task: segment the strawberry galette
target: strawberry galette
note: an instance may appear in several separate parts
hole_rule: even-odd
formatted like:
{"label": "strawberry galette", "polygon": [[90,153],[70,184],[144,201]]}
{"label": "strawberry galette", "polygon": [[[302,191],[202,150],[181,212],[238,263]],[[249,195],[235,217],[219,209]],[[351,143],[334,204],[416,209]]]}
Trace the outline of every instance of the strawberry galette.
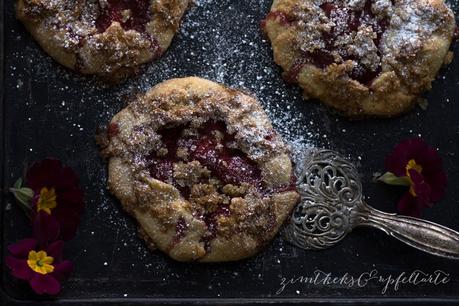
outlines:
{"label": "strawberry galette", "polygon": [[136,72],[139,66],[161,56],[170,44],[190,0],[77,0],[73,1],[61,0],[17,0],[16,10],[18,19],[22,21],[25,26],[44,50],[62,65],[85,74],[95,74],[103,77],[109,81],[119,81]]}
{"label": "strawberry galette", "polygon": [[262,24],[272,44],[275,62],[285,70],[284,76],[288,81],[297,82],[303,89],[306,97],[317,98],[326,104],[349,116],[394,116],[410,109],[416,102],[418,95],[429,88],[441,65],[452,58],[449,49],[455,28],[455,20],[452,12],[442,0],[274,0],[271,10]]}
{"label": "strawberry galette", "polygon": [[169,80],[157,85],[114,116],[107,128],[106,137],[100,137],[103,155],[109,160],[109,187],[115,196],[120,199],[123,206],[137,221],[146,240],[176,260],[209,262],[238,260],[253,255],[273,238],[299,198],[295,188],[295,179],[287,148],[255,98],[236,90],[199,78],[191,77]]}

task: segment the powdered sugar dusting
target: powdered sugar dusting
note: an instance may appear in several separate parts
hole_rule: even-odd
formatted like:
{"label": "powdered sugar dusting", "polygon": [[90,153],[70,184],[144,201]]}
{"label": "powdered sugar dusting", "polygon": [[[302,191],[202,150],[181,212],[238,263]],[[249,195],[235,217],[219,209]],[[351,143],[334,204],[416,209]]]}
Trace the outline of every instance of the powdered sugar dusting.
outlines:
{"label": "powdered sugar dusting", "polygon": [[396,9],[395,13],[391,18],[391,22],[390,27],[383,39],[382,49],[385,56],[395,58],[408,56],[419,50],[423,41],[431,36],[433,32],[437,31],[442,27],[446,27],[445,21],[447,12],[440,13],[429,6],[421,6],[413,4],[413,1],[405,0],[400,2]]}
{"label": "powdered sugar dusting", "polygon": [[[168,297],[211,296],[234,297],[234,290],[240,290],[240,296],[259,297],[270,293],[269,289],[282,272],[287,274],[300,268],[307,272],[315,267],[306,262],[328,265],[319,253],[299,251],[280,239],[273,242],[265,252],[249,260],[235,264],[203,265],[182,264],[168,260],[157,252],[150,252],[136,234],[136,227],[122,210],[118,201],[106,191],[106,166],[99,157],[93,139],[97,126],[105,124],[132,99],[134,94],[146,91],[149,87],[169,78],[196,75],[250,91],[257,95],[276,128],[296,149],[305,146],[323,146],[358,155],[357,159],[374,172],[385,153],[380,146],[370,146],[389,139],[388,148],[403,135],[434,137],[429,131],[439,126],[426,124],[428,117],[420,109],[404,118],[383,122],[364,122],[364,132],[359,132],[360,123],[351,123],[325,113],[320,106],[302,101],[301,92],[294,86],[289,86],[280,78],[281,70],[274,65],[269,44],[263,39],[258,23],[268,11],[271,1],[259,0],[237,1],[244,9],[232,10],[233,0],[196,0],[196,4],[185,17],[183,26],[171,47],[162,58],[148,66],[139,77],[117,87],[105,88],[98,86],[95,79],[80,76],[61,67],[39,49],[26,32],[19,26],[7,33],[6,90],[9,94],[6,100],[7,114],[14,115],[14,124],[8,119],[5,131],[21,131],[14,140],[6,139],[11,160],[7,161],[6,184],[11,183],[22,173],[21,163],[53,155],[78,170],[87,194],[87,208],[77,238],[66,245],[66,253],[75,264],[75,273],[60,296],[65,299],[81,296],[88,298],[142,297],[151,299]],[[18,226],[23,217],[14,205],[5,212],[4,234],[8,242],[25,237]],[[440,80],[438,107],[445,108],[445,113],[454,108],[454,93],[445,87],[445,80]],[[368,267],[387,267],[387,258],[379,261],[376,256]],[[440,76],[458,84],[452,69]],[[328,251],[334,254],[350,255],[349,249],[336,248]],[[336,294],[336,288],[330,289],[329,294],[321,289],[314,296]],[[14,24],[14,13],[10,7],[6,20]],[[242,282],[256,284],[245,289],[236,285]],[[451,5],[457,12],[458,0],[451,0]],[[453,139],[453,133],[445,129],[445,134]],[[378,198],[372,195],[371,202],[377,202]],[[47,146],[38,145],[37,138]],[[338,290],[341,295],[350,290]],[[346,259],[352,263],[352,255]]]}
{"label": "powdered sugar dusting", "polygon": [[[349,77],[363,84],[369,84],[381,71],[393,70],[393,66],[400,61],[413,56],[420,50],[423,43],[435,33],[449,40],[453,31],[452,14],[446,7],[440,4],[434,5],[428,1],[406,0],[395,1],[383,0],[374,1],[366,0],[338,1],[314,0],[310,1],[300,1],[294,4],[290,2],[276,2],[266,20],[277,20],[282,24],[295,27],[295,49],[299,50],[303,59],[320,68],[324,68],[334,63],[347,65],[346,70]],[[282,46],[282,40],[273,33],[273,44],[277,39]],[[294,69],[290,68],[295,75],[299,72]]]}
{"label": "powdered sugar dusting", "polygon": [[[316,131],[304,127],[305,115],[291,103],[284,92],[285,85],[283,81],[273,76],[279,76],[279,70],[273,68],[271,51],[259,28],[259,20],[248,12],[246,17],[249,21],[251,30],[246,32],[243,25],[237,25],[232,18],[235,11],[231,5],[226,7],[226,11],[216,11],[215,1],[198,1],[187,15],[182,25],[177,40],[181,39],[190,40],[195,42],[187,54],[168,54],[169,57],[185,57],[186,61],[197,68],[191,74],[221,83],[254,94],[261,102],[276,128],[284,137],[288,141],[297,145],[314,145],[313,135]],[[149,75],[168,73],[175,77],[187,75],[178,67],[170,66],[169,61],[161,61],[149,67],[146,72],[137,83],[141,91],[147,91],[156,82]],[[221,27],[207,28],[207,20],[213,18],[222,19]],[[234,35],[227,30],[245,34],[239,36],[236,41]],[[257,7],[263,7],[259,2]]]}
{"label": "powdered sugar dusting", "polygon": [[[106,230],[94,231],[90,236],[97,238],[105,232],[117,233],[117,248],[133,248],[140,259],[148,257],[150,253],[137,237],[135,226],[120,208],[119,202],[109,195],[106,189],[106,166],[98,155],[96,147],[92,140],[97,126],[104,125],[136,95],[167,79],[195,75],[255,94],[272,121],[274,127],[291,145],[294,152],[305,146],[326,145],[327,141],[323,137],[327,132],[319,132],[319,121],[303,109],[303,104],[299,90],[293,86],[286,85],[281,78],[281,72],[273,63],[270,45],[263,36],[259,24],[262,16],[267,12],[270,4],[264,1],[249,1],[245,15],[241,16],[231,4],[198,0],[185,16],[181,27],[169,50],[158,60],[148,65],[138,76],[116,87],[103,87],[95,78],[81,76],[68,70],[57,64],[34,44],[27,46],[25,50],[18,50],[14,55],[16,62],[26,61],[25,70],[16,71],[15,67],[11,67],[12,78],[17,80],[16,86],[24,92],[34,92],[33,84],[21,81],[31,76],[46,83],[46,91],[60,93],[59,98],[51,96],[48,104],[39,106],[33,96],[25,96],[24,100],[31,113],[26,115],[26,121],[32,125],[41,120],[33,110],[39,107],[47,117],[52,116],[57,120],[67,122],[60,132],[67,133],[70,152],[62,154],[60,158],[71,163],[70,165],[84,170],[79,172],[83,181],[92,182],[87,187],[89,215],[83,221],[90,223],[95,221]],[[29,34],[23,32],[11,34],[18,41],[31,40]],[[71,147],[72,142],[83,137],[88,140],[85,147]],[[210,19],[221,19],[220,25],[209,28],[208,23]],[[37,148],[29,148],[36,157],[50,152],[40,153]],[[111,254],[104,258],[110,264]],[[89,227],[82,225],[82,231]]]}

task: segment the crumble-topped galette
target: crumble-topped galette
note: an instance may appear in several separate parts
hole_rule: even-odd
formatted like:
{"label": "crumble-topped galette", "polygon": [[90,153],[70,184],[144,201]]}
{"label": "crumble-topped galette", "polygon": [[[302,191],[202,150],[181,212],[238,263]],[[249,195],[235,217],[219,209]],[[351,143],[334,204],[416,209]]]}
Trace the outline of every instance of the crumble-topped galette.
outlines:
{"label": "crumble-topped galette", "polygon": [[69,68],[85,74],[96,74],[112,82],[117,82],[136,72],[140,65],[158,58],[168,47],[178,27],[190,0],[77,0],[73,1],[63,0],[17,0],[16,10],[17,16],[45,51],[58,62]]}
{"label": "crumble-topped galette", "polygon": [[293,207],[300,200],[295,188],[295,180],[287,147],[273,128],[268,118],[255,98],[241,92],[204,79],[189,77],[162,82],[134,101],[113,118],[107,128],[106,137],[99,137],[103,154],[108,160],[109,177],[108,184],[112,193],[121,200],[122,206],[138,220],[143,238],[176,260],[209,262],[238,260],[255,254],[275,235]]}
{"label": "crumble-topped galette", "polygon": [[316,98],[346,115],[354,117],[371,116],[387,117],[397,115],[415,106],[418,95],[428,89],[442,65],[450,60],[452,55],[449,50],[455,29],[455,19],[453,13],[442,0],[274,0],[271,10],[263,22],[263,26],[272,44],[275,62],[284,69],[284,76],[287,81],[296,82],[303,88],[305,97]]}

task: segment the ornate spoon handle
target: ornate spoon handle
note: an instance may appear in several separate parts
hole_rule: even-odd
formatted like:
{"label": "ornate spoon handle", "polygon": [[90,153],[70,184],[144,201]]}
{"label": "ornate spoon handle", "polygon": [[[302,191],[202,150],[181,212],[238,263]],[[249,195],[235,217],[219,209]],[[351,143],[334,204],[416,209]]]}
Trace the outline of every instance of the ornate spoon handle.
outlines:
{"label": "ornate spoon handle", "polygon": [[360,222],[355,226],[368,226],[375,227],[381,230],[403,242],[411,246],[434,255],[445,257],[452,259],[459,259],[459,233],[453,230],[438,224],[431,222],[415,218],[382,212],[365,204],[359,213]]}

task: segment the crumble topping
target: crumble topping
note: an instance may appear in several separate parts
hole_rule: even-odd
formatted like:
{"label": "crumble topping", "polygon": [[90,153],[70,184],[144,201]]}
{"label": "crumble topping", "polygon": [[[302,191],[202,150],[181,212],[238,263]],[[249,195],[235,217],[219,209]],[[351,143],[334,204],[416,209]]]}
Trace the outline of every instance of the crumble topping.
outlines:
{"label": "crumble topping", "polygon": [[217,211],[219,207],[223,204],[228,204],[230,200],[226,196],[219,193],[217,187],[212,184],[196,184],[192,186],[190,200],[193,204],[197,204],[199,207],[203,208],[206,213],[213,213]]}
{"label": "crumble topping", "polygon": [[[247,249],[239,255],[245,257],[254,252],[273,236],[298,198],[295,188],[295,180],[288,154],[288,149],[280,137],[273,129],[267,117],[253,98],[241,93],[194,77],[167,81],[161,91],[156,88],[133,102],[113,119],[111,125],[117,125],[117,134],[111,137],[101,152],[107,157],[116,157],[127,167],[117,173],[111,168],[109,184],[119,198],[123,197],[116,182],[119,172],[128,172],[134,192],[128,201],[121,201],[126,210],[151,216],[161,235],[173,236],[167,247],[159,247],[173,256],[189,256],[193,259],[214,260],[212,256],[221,256],[220,252],[211,252],[213,247],[220,248],[222,244],[243,243]],[[197,97],[188,86],[197,84],[211,87]],[[185,87],[174,87],[176,82]],[[155,234],[150,230],[149,234],[154,238]],[[168,95],[162,94],[165,88]],[[181,88],[188,88],[188,93]]]}
{"label": "crumble topping", "polygon": [[199,161],[194,160],[194,161],[188,163],[180,162],[174,164],[174,172],[173,174],[175,182],[180,186],[183,187],[187,186],[190,187],[199,182],[205,178],[209,178],[211,173],[207,168],[201,165]]}
{"label": "crumble topping", "polygon": [[[302,65],[306,63],[311,63],[320,68],[324,68],[334,63],[338,64],[351,61],[347,74],[353,79],[368,85],[381,72],[384,65],[392,63],[397,60],[414,56],[421,46],[423,40],[429,37],[443,26],[451,16],[451,12],[435,9],[430,5],[421,4],[416,0],[312,0],[298,2],[297,9],[290,12],[271,12],[266,19],[276,19],[289,26],[295,26],[298,31],[296,38],[296,44],[302,55],[302,59],[292,66],[294,81]],[[285,14],[287,17],[278,17]]]}
{"label": "crumble topping", "polygon": [[[159,40],[164,48],[164,37],[171,35],[170,28],[175,32],[189,0],[173,1],[165,8],[159,1],[145,0],[78,0],[74,1],[54,0],[18,0],[18,18],[23,21],[29,30],[45,49],[62,64],[77,71],[88,74],[96,74],[107,77],[116,82],[135,72],[137,66],[159,57],[163,52]],[[164,33],[153,33],[159,26],[163,29]]]}

